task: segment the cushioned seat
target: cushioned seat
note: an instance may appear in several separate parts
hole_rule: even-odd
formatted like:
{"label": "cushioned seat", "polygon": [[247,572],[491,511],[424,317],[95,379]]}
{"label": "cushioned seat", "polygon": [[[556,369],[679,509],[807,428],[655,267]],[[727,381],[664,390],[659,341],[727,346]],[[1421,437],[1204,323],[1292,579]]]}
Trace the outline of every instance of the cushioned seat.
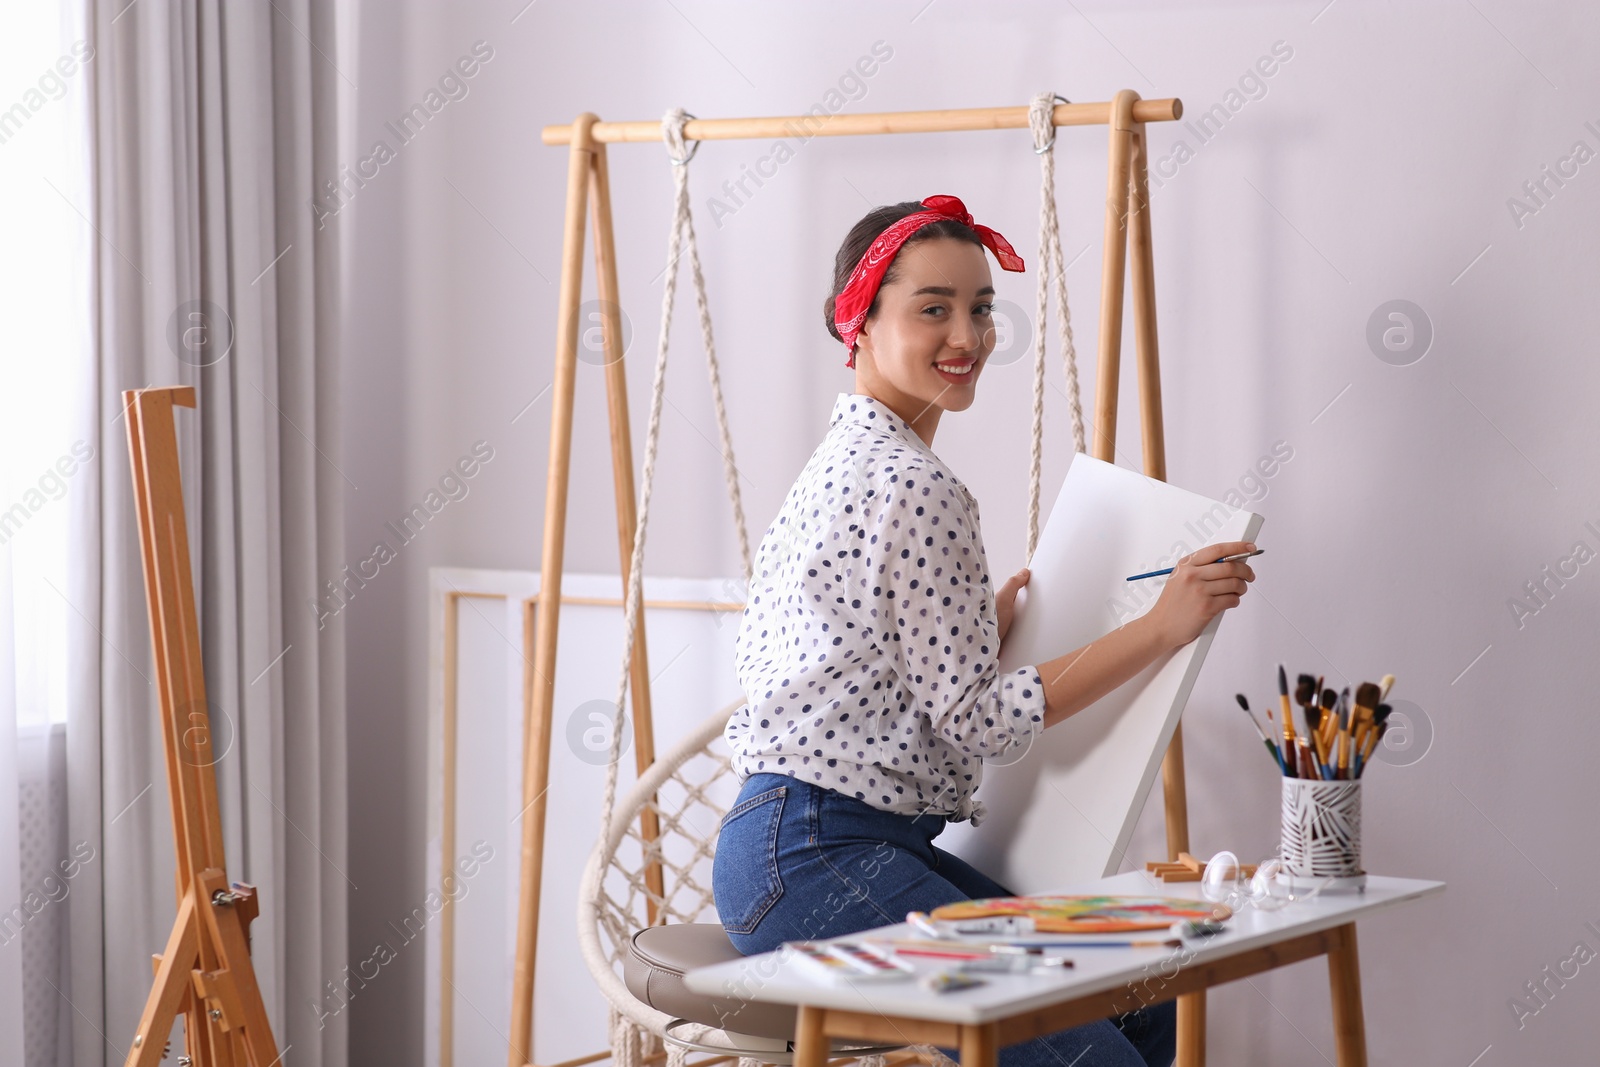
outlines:
{"label": "cushioned seat", "polygon": [[[719,923],[690,923],[648,927],[633,935],[631,951],[624,961],[624,981],[629,991],[642,1002],[662,1012],[693,1022],[752,1036],[793,1040],[796,1012],[794,1006],[753,1000],[737,991],[725,996],[708,996],[691,992],[683,982],[684,974],[691,969],[743,958]],[[753,968],[743,993],[754,994],[760,987],[762,976]]]}

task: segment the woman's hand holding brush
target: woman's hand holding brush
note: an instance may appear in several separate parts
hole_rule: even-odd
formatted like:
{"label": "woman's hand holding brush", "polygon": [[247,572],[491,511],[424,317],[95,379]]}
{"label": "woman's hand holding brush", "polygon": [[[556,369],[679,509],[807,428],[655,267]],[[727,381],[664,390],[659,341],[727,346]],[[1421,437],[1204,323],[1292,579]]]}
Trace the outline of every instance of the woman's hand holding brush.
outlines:
{"label": "woman's hand holding brush", "polygon": [[1253,569],[1245,562],[1210,562],[1226,556],[1255,551],[1255,544],[1248,542],[1223,542],[1205,547],[1180,559],[1168,577],[1159,597],[1149,614],[1170,647],[1176,649],[1195,639],[1218,614],[1237,605],[1255,577]]}

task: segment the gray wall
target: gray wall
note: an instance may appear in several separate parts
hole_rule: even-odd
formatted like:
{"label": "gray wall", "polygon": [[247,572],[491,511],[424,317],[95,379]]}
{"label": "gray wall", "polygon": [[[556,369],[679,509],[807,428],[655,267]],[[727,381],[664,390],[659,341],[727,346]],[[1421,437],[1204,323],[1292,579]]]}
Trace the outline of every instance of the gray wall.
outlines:
{"label": "gray wall", "polygon": [[[1235,690],[1266,702],[1279,660],[1342,687],[1391,672],[1413,735],[1367,776],[1367,869],[1449,881],[1446,894],[1361,925],[1364,994],[1374,1063],[1578,1063],[1591,1059],[1600,974],[1577,945],[1600,951],[1600,854],[1588,829],[1596,798],[1595,631],[1600,541],[1593,347],[1600,162],[1564,163],[1579,143],[1600,152],[1600,16],[1578,3],[1107,4],[835,3],[762,8],[689,2],[522,7],[521,0],[433,5],[411,2],[362,10],[351,164],[385,139],[395,153],[327,224],[348,227],[353,269],[345,386],[348,556],[354,563],[480,439],[493,444],[494,461],[348,605],[354,960],[423,894],[427,566],[538,567],[552,359],[567,150],[540,144],[539,128],[591,110],[607,119],[652,120],[676,104],[706,118],[797,113],[819,102],[878,40],[893,48],[847,111],[1024,104],[1040,88],[1100,101],[1122,88],[1183,99],[1191,121],[1219,104],[1227,118],[1203,138],[1189,123],[1152,126],[1157,269],[1170,480],[1206,494],[1242,491],[1266,517],[1253,592],[1223,626],[1185,716],[1193,851],[1233,848],[1252,861],[1275,848],[1278,786],[1232,703]],[[718,226],[708,200],[772,148],[764,142],[706,143],[693,162],[693,190],[753,537],[759,537],[853,378],[818,320],[836,242],[869,206],[949,191],[1019,245],[1031,274],[995,274],[1002,298],[1032,307],[1038,174],[1025,132],[811,140]],[[731,575],[738,567],[688,288],[678,312],[649,574]],[[973,410],[944,420],[935,446],[982,501],[992,572],[1005,576],[1024,562],[1029,361],[989,370]],[[663,148],[635,144],[610,150],[621,286],[635,338],[630,354],[635,443],[643,442],[672,184]],[[1217,990],[1211,1000],[1214,1063],[1332,1061],[1324,967],[1312,962]],[[602,377],[580,365],[566,566],[614,573],[616,562]],[[1104,131],[1063,130],[1058,161],[1068,257],[1079,347],[1095,351]],[[421,1062],[421,953],[400,954],[334,1024],[350,1026],[356,1063]],[[494,55],[408,144],[387,128],[481,39]],[[1419,307],[1417,343],[1395,354],[1368,340],[1393,300]],[[1046,507],[1064,469],[1071,438],[1062,393],[1050,394]],[[1129,866],[1162,853],[1159,789],[1141,824]],[[1118,462],[1141,464],[1130,362]],[[1257,462],[1286,447],[1293,456],[1257,480]],[[1094,359],[1083,358],[1084,397],[1094,396]]]}

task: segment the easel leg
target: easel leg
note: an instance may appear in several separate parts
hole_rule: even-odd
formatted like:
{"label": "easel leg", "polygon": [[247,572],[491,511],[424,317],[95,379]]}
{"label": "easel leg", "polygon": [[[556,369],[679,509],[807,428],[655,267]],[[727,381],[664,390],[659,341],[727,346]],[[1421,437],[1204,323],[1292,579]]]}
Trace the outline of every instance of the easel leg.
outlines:
{"label": "easel leg", "polygon": [[202,1038],[209,1048],[209,1057],[205,1062],[206,1067],[231,1067],[247,1062],[242,1059],[236,1060],[233,1055],[233,1040],[231,1034],[223,1030],[210,1019],[203,1009],[201,1015],[204,1028]]}
{"label": "easel leg", "polygon": [[1339,1067],[1367,1067],[1367,1053],[1355,926],[1348,923],[1333,930],[1334,944],[1328,953],[1329,978]]}
{"label": "easel leg", "polygon": [[192,894],[185,894],[180,901],[178,914],[159,965],[126,1062],[127,1067],[156,1067],[165,1056],[165,1049],[179,1005],[189,999],[184,996],[190,989],[188,977],[197,959],[198,937],[198,918],[195,913]]}
{"label": "easel leg", "polygon": [[221,972],[214,986],[215,998],[224,1005],[227,1032],[216,1026],[219,1067],[247,1061],[234,1057],[234,1050],[242,1044],[248,1050],[249,1062],[257,1067],[268,1067],[279,1059],[260,989],[250,966],[246,922],[255,915],[254,901],[229,904],[212,904],[218,893],[225,893],[228,889],[223,871],[212,869],[202,873],[198,881],[204,903],[197,905],[206,909],[202,917],[218,950]]}
{"label": "easel leg", "polygon": [[1177,1034],[1176,1067],[1204,1067],[1206,1055],[1206,991],[1202,990],[1177,997]]}

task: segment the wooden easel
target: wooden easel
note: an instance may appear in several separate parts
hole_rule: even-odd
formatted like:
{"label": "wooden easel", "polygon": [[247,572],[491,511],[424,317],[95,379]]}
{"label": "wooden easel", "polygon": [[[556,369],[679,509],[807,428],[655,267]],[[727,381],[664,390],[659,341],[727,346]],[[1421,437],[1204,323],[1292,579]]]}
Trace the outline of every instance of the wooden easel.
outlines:
{"label": "wooden easel", "polygon": [[[606,148],[611,142],[663,143],[661,121],[605,122],[585,112],[570,125],[544,127],[543,144],[570,146],[553,388],[551,436],[534,655],[524,668],[525,732],[521,874],[508,1064],[517,1067],[531,1063],[533,995],[545,828],[556,657],[570,467],[586,215],[592,212],[599,302],[601,309],[622,583],[628,583],[636,521],[634,476]],[[1132,278],[1145,474],[1166,480],[1147,172],[1146,122],[1175,121],[1183,114],[1179,99],[1145,100],[1125,89],[1108,102],[1055,105],[1053,126],[1106,125],[1110,129],[1093,457],[1114,462],[1125,274]],[[803,116],[688,121],[684,129],[685,141],[789,138],[804,130],[817,137],[1030,128],[1027,106],[830,116],[823,121]],[[1174,860],[1189,847],[1181,726],[1175,730],[1162,766],[1168,851]],[[646,643],[640,626],[630,676],[637,767],[641,773],[655,760]],[[1204,1063],[1205,995],[1202,990],[1179,997],[1179,1065],[1197,1067]],[[655,828],[646,824],[641,833],[653,841]]]}
{"label": "wooden easel", "polygon": [[164,952],[154,958],[156,976],[125,1063],[129,1067],[155,1067],[163,1058],[176,1013],[184,1014],[186,1053],[194,1067],[274,1067],[278,1054],[250,958],[247,927],[260,911],[253,887],[227,881],[185,517],[173,406],[196,407],[193,387],[161,387],[123,392],[160,709],[177,859],[178,912]]}

